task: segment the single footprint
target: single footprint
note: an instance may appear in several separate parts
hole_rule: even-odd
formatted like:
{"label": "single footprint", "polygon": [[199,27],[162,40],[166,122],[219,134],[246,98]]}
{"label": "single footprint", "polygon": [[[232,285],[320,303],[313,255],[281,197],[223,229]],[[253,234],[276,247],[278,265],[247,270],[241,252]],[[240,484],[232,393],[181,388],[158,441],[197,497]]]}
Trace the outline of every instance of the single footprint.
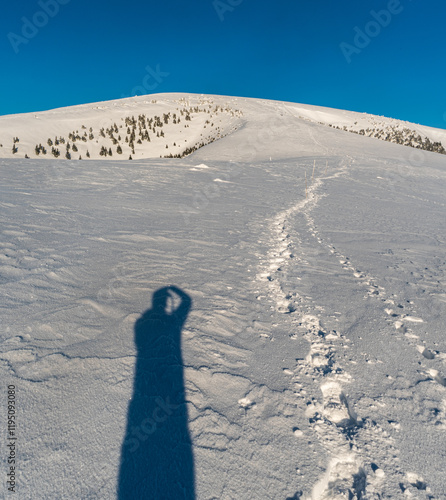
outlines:
{"label": "single footprint", "polygon": [[432,378],[434,380],[444,387],[446,387],[446,379],[437,371],[439,370],[430,369],[429,372],[429,374]]}
{"label": "single footprint", "polygon": [[337,426],[339,427],[346,428],[351,427],[357,424],[357,416],[354,411],[350,406],[348,401],[340,385],[335,382],[331,381],[322,385],[321,389],[323,396],[323,413],[326,418]]}
{"label": "single footprint", "polygon": [[423,346],[419,345],[415,347],[417,348],[417,350],[427,359],[431,360],[435,358],[435,353],[431,351],[427,348]]}

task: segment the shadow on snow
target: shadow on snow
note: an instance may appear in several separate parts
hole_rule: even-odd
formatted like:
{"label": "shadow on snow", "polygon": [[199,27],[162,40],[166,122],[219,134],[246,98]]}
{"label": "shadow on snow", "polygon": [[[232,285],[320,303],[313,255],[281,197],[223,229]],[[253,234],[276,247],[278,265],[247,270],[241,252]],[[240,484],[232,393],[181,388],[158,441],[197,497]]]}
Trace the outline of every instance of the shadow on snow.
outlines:
{"label": "shadow on snow", "polygon": [[[188,429],[188,421],[183,374],[183,365],[181,351],[181,331],[192,304],[191,298],[183,291],[175,286],[158,289],[153,296],[152,308],[146,311],[135,323],[135,341],[137,356],[133,395],[129,405],[126,435],[122,446],[121,461],[118,485],[118,500],[173,499],[195,499],[193,454]],[[180,303],[174,307],[174,301]]]}

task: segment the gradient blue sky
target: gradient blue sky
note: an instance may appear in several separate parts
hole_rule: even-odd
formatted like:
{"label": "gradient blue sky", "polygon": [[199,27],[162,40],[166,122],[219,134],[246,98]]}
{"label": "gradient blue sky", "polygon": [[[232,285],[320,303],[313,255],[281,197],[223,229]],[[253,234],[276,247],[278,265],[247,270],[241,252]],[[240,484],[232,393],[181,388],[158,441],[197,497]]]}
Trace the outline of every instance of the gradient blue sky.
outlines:
{"label": "gradient blue sky", "polygon": [[[0,83],[0,114],[11,114],[131,96],[144,82],[152,85],[147,93],[168,92],[187,92],[232,95],[282,100],[374,113],[446,129],[446,67],[445,60],[446,38],[446,2],[442,0],[384,0],[370,1],[348,0],[204,0],[186,1],[172,0],[156,1],[144,0],[40,0],[49,3],[59,2],[59,12],[45,22],[38,0],[22,0],[3,3],[0,21],[0,49],[2,72]],[[354,43],[355,29],[374,31],[372,10],[379,11],[398,10],[387,19],[386,26],[379,26],[379,33],[359,48]],[[22,37],[23,18],[40,23],[30,38],[15,39],[15,51],[11,40],[11,33]],[[340,47],[342,42],[356,49],[349,63]],[[146,69],[147,65],[168,74],[155,80]]]}

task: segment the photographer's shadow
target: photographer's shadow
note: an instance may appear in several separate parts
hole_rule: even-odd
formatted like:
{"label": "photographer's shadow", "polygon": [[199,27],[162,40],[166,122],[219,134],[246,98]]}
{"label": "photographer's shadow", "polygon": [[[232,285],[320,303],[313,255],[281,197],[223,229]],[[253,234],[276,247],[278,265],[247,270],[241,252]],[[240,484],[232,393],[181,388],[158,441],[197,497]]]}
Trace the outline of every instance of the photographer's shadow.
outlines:
{"label": "photographer's shadow", "polygon": [[[188,422],[183,375],[183,367],[181,351],[181,331],[192,304],[191,298],[179,288],[171,286],[160,289],[154,293],[152,309],[146,311],[135,323],[135,342],[137,350],[137,358],[133,396],[128,409],[128,420],[126,434],[122,447],[121,462],[118,486],[118,500],[138,499],[169,500],[191,500],[195,498],[193,457],[188,429]],[[180,304],[175,308],[170,307],[175,296],[180,299]]]}

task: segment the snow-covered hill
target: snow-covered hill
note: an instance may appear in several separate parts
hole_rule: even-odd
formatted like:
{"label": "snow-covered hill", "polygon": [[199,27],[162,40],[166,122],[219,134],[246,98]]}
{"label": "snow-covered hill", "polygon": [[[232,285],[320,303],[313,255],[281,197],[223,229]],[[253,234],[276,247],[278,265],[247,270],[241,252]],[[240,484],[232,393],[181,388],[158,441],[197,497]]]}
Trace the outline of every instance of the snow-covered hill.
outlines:
{"label": "snow-covered hill", "polygon": [[310,121],[342,130],[419,149],[446,154],[446,130],[433,128],[395,119],[363,113],[352,112],[312,106],[306,105],[299,105],[296,109],[302,119],[306,119]]}
{"label": "snow-covered hill", "polygon": [[204,97],[177,97],[160,95],[150,98],[146,96],[71,107],[36,113],[0,117],[0,158],[23,157],[78,159],[128,159],[131,155],[133,159],[169,157],[181,157],[234,131],[241,123],[241,112],[225,104],[216,104],[212,98]]}
{"label": "snow-covered hill", "polygon": [[[346,112],[266,100],[180,94],[162,94],[41,113],[0,118],[2,142],[19,136],[18,154],[0,160],[0,294],[1,298],[0,375],[11,414],[0,426],[0,439],[11,446],[2,451],[3,496],[7,498],[7,476],[14,484],[17,498],[32,499],[140,498],[325,500],[432,499],[446,499],[444,471],[446,443],[446,342],[444,331],[446,305],[446,156],[327,127],[362,126],[379,119]],[[135,145],[134,161],[128,161],[129,152],[97,159],[101,147],[113,144],[106,131],[116,122],[122,141],[126,117],[135,117],[139,135],[139,114],[148,119],[170,113],[169,122],[148,132],[153,141]],[[90,162],[23,155],[37,141],[86,132],[93,128],[93,140],[73,142],[92,152]],[[164,139],[175,142],[186,133],[189,147],[218,132],[222,137],[183,158],[163,158]],[[434,142],[445,132],[411,127]],[[166,133],[152,150],[158,128]],[[96,139],[102,127],[107,138]],[[173,113],[182,118],[174,125]]]}
{"label": "snow-covered hill", "polygon": [[[0,158],[24,157],[82,159],[131,159],[170,157],[184,157],[196,150],[235,131],[248,120],[256,117],[262,104],[267,108],[273,102],[239,98],[224,98],[217,96],[171,94],[158,94],[69,107],[43,112],[14,115],[0,117]],[[292,103],[283,103],[287,113],[304,120],[367,136],[416,148],[446,154],[446,131],[374,115]],[[244,116],[242,108],[249,114]],[[253,107],[251,117],[248,112]]]}

